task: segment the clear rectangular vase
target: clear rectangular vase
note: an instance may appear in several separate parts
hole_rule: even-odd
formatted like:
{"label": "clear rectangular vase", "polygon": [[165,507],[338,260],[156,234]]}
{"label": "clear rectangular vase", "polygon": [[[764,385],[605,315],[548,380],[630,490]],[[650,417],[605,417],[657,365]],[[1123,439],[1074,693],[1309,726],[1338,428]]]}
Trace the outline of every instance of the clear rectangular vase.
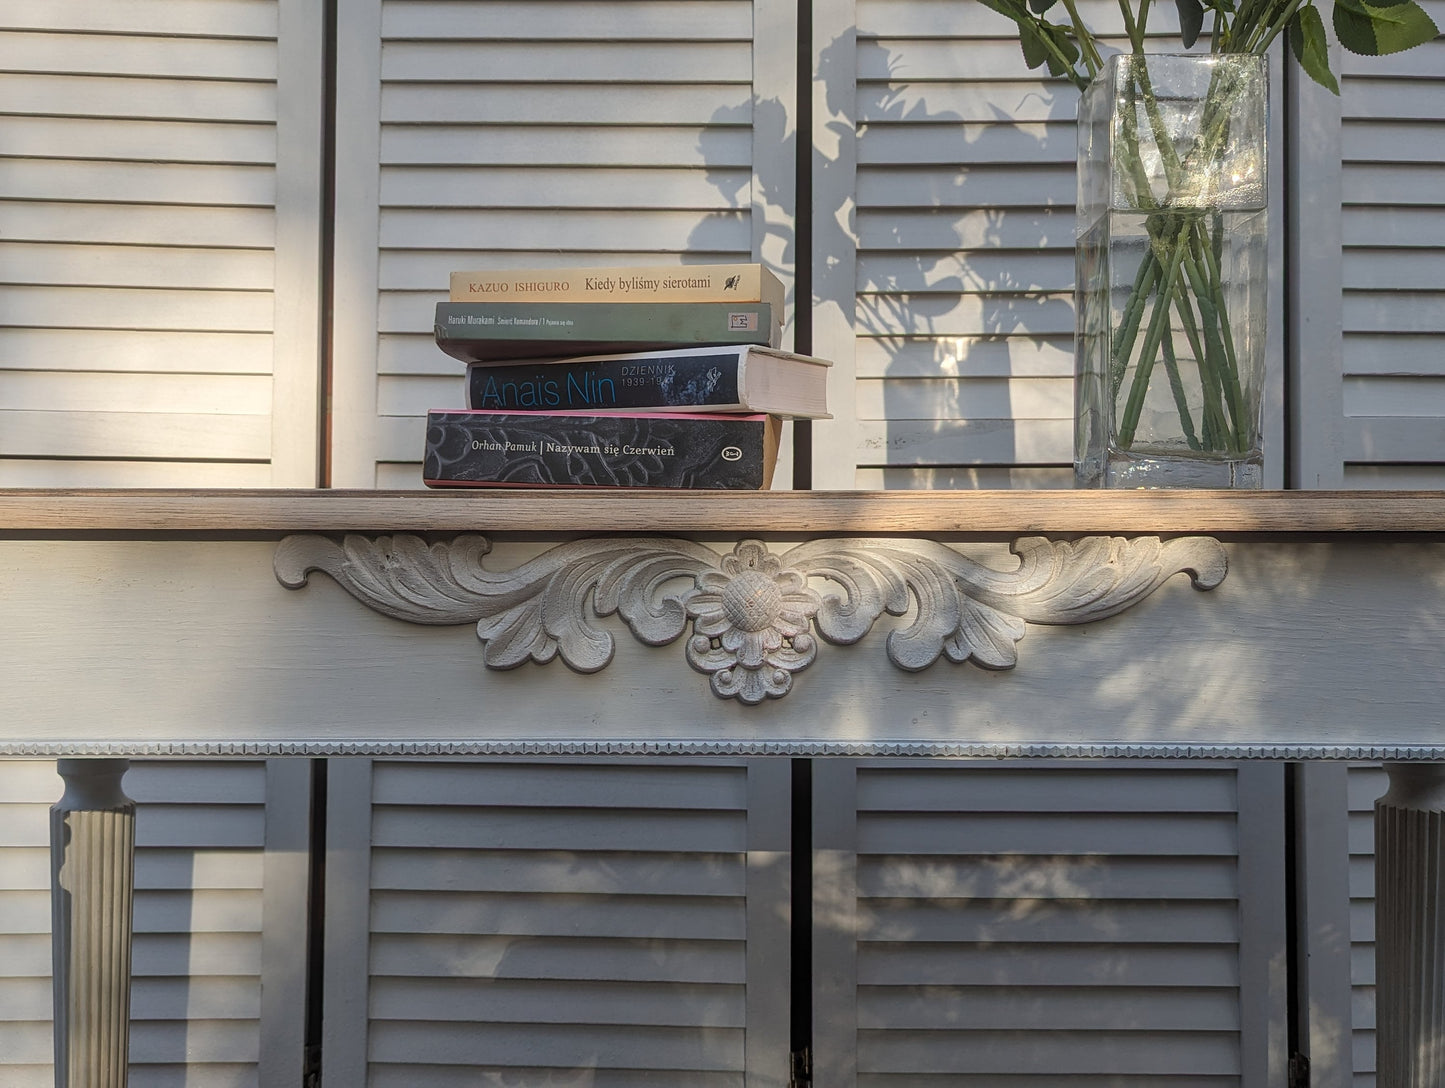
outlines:
{"label": "clear rectangular vase", "polygon": [[1076,485],[1083,487],[1257,488],[1262,485],[1261,428],[1267,297],[1267,61],[1252,55],[1123,54],[1112,57],[1081,98],[1078,117],[1078,192],[1076,238]]}

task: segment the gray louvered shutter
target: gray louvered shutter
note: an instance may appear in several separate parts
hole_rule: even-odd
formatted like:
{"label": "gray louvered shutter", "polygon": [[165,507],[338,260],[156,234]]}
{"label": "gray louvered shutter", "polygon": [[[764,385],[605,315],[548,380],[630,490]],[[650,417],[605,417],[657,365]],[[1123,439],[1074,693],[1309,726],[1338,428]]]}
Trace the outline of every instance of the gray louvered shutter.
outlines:
{"label": "gray louvered shutter", "polygon": [[[1341,64],[1342,161],[1341,190],[1344,454],[1343,486],[1370,488],[1445,488],[1445,39],[1432,43],[1388,58],[1362,58],[1345,52]],[[1445,3],[1427,0],[1424,5],[1439,25],[1445,25]]]}
{"label": "gray louvered shutter", "polygon": [[[138,807],[130,1054],[132,1083],[152,1088],[299,1088],[301,1075],[306,913],[306,851],[309,774],[305,761],[134,762],[123,783]],[[53,1084],[48,811],[63,790],[53,761],[0,762],[0,1028],[0,1082],[8,1088],[49,1088]]]}
{"label": "gray louvered shutter", "polygon": [[1279,766],[1019,765],[998,763],[893,765],[817,763],[813,799],[821,866],[815,882],[816,1082],[836,1088],[895,1086],[937,1081],[962,1088],[1009,1085],[1223,1086],[1280,1084],[1284,1053],[1283,777]]}
{"label": "gray louvered shutter", "polygon": [[1350,948],[1352,995],[1351,1046],[1355,1088],[1373,1088],[1376,1082],[1375,1026],[1374,839],[1374,803],[1388,788],[1387,774],[1380,765],[1351,766],[1348,773],[1349,840]]}
{"label": "gray louvered shutter", "polygon": [[426,409],[464,406],[461,365],[435,348],[433,307],[447,295],[449,273],[465,269],[764,260],[790,281],[793,255],[796,6],[784,0],[700,0],[680,5],[644,0],[565,0],[543,4],[495,0],[465,4],[371,0],[345,6],[341,27],[339,121],[347,163],[338,171],[335,483],[344,486],[419,487]]}
{"label": "gray louvered shutter", "polygon": [[[1025,64],[1014,23],[978,4],[896,0],[820,0],[815,6],[814,64],[827,94],[815,117],[814,235],[815,349],[836,361],[831,394],[835,420],[815,424],[814,485],[831,488],[1043,488],[1073,486],[1074,223],[1077,90],[1065,79],[1042,79]],[[1125,46],[1117,4],[1082,0],[1077,9],[1112,49]],[[1174,5],[1157,5],[1150,26],[1150,50],[1180,49]],[[1276,381],[1270,379],[1266,440],[1280,442]],[[1271,358],[1279,357],[1281,298],[1272,300]]]}
{"label": "gray louvered shutter", "polygon": [[843,488],[1069,486],[1072,454],[1074,116],[1077,93],[1067,84],[1044,85],[1030,77],[1008,23],[980,6],[864,1],[818,4],[815,64],[827,88],[827,109],[815,118],[816,138],[823,149],[814,184],[816,315],[815,349],[839,363],[833,388],[835,421],[816,424],[815,485]]}
{"label": "gray louvered shutter", "polygon": [[224,0],[135,0],[127,4],[2,0],[8,60],[0,77],[0,108],[6,115],[6,166],[0,180],[0,486],[312,486],[316,483],[321,143],[321,12],[306,5]]}
{"label": "gray louvered shutter", "polygon": [[573,762],[560,759],[486,762],[332,760],[329,793],[326,1075],[355,1088],[436,1088],[483,1083],[542,1085],[582,1077],[598,1087],[650,1083],[711,1088],[779,1086],[786,1082],[788,1005],[788,763]]}

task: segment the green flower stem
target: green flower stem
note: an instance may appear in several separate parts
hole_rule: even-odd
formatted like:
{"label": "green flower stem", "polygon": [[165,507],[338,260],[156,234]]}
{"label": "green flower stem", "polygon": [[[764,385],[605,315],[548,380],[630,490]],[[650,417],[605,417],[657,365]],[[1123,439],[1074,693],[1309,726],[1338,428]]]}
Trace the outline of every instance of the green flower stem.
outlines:
{"label": "green flower stem", "polygon": [[1128,4],[1127,0],[1117,0],[1122,15],[1126,32],[1132,47],[1132,53],[1143,54],[1143,37],[1136,23],[1133,13]]}
{"label": "green flower stem", "polygon": [[[1185,182],[1195,174],[1191,164],[1210,161],[1228,139],[1231,100],[1239,93],[1239,84],[1227,71],[1214,70],[1205,100],[1205,113],[1194,141],[1182,158],[1169,136],[1145,61],[1134,69],[1132,105],[1122,114],[1120,135],[1125,148],[1138,148],[1141,134],[1137,117],[1142,111],[1159,154],[1168,191],[1162,203],[1155,197],[1137,151],[1120,157],[1130,189],[1129,198],[1139,210],[1153,212],[1148,225],[1150,242],[1124,306],[1110,362],[1111,393],[1117,401],[1126,378],[1130,383],[1118,428],[1119,442],[1127,448],[1133,443],[1153,373],[1161,353],[1183,433],[1190,447],[1243,452],[1247,447],[1249,429],[1220,268],[1221,234],[1208,231],[1207,192],[1188,191]],[[1187,339],[1199,371],[1201,432],[1196,432],[1180,374],[1169,324],[1169,311],[1177,313],[1177,331]],[[1134,354],[1144,310],[1152,298],[1154,306],[1138,356]]]}
{"label": "green flower stem", "polygon": [[[1247,448],[1248,424],[1217,256],[1204,218],[1200,214],[1162,213],[1150,223],[1151,242],[1137,272],[1117,330],[1110,367],[1111,395],[1117,399],[1132,362],[1133,372],[1118,431],[1121,445],[1132,445],[1152,374],[1162,351],[1185,439],[1197,449],[1192,415],[1184,399],[1167,315],[1172,307],[1198,367],[1202,399],[1202,448],[1241,452]],[[1154,300],[1148,330],[1136,358],[1133,351],[1146,304]],[[1161,270],[1166,274],[1163,286],[1158,282]]]}
{"label": "green flower stem", "polygon": [[1245,399],[1239,375],[1238,359],[1223,293],[1218,247],[1222,242],[1222,237],[1216,236],[1212,244],[1199,244],[1204,269],[1206,290],[1200,294],[1202,309],[1206,299],[1214,310],[1222,352],[1219,370],[1229,405],[1236,450],[1246,449],[1248,437],[1248,424]]}
{"label": "green flower stem", "polygon": [[1080,52],[1090,79],[1096,75],[1103,66],[1103,61],[1093,36],[1077,11],[1076,0],[1063,0],[1063,5],[1069,16]]}
{"label": "green flower stem", "polygon": [[1195,431],[1171,337],[1165,335],[1161,342],[1167,376],[1170,387],[1181,422],[1187,444],[1191,450],[1200,451],[1202,447]]}
{"label": "green flower stem", "polygon": [[1200,346],[1200,326],[1206,322],[1202,311],[1200,321],[1196,322],[1192,307],[1199,301],[1181,282],[1176,307],[1189,339],[1199,373],[1206,449],[1215,450],[1228,445],[1229,424],[1227,420],[1222,387],[1215,362],[1207,345]]}
{"label": "green flower stem", "polygon": [[1147,300],[1153,291],[1162,267],[1151,246],[1141,262],[1128,298],[1119,329],[1114,340],[1115,347],[1110,374],[1110,396],[1117,396],[1120,388],[1140,325]]}
{"label": "green flower stem", "polygon": [[[1145,111],[1165,173],[1168,190],[1172,194],[1179,185],[1181,163],[1158,106],[1158,101],[1154,91],[1146,62],[1142,62],[1133,67],[1139,93],[1142,97]],[[1132,130],[1128,146],[1138,148],[1137,127]],[[1125,117],[1131,119],[1135,115],[1132,100]],[[1146,178],[1140,191],[1152,193]],[[1138,162],[1138,154],[1130,156],[1133,162]],[[1142,176],[1142,163],[1138,169]]]}
{"label": "green flower stem", "polygon": [[1163,288],[1158,292],[1146,337],[1132,382],[1119,432],[1120,444],[1127,448],[1132,445],[1152,369],[1168,324],[1169,302],[1179,281],[1180,268],[1186,249],[1184,236],[1189,227],[1186,223],[1174,243],[1170,246],[1169,259]]}
{"label": "green flower stem", "polygon": [[[1304,0],[1292,0],[1271,23],[1260,22],[1254,33],[1248,36],[1243,51],[1259,54],[1264,54],[1277,36],[1286,29]],[[1259,36],[1263,29],[1263,37]]]}
{"label": "green flower stem", "polygon": [[1226,429],[1223,406],[1218,382],[1214,380],[1211,365],[1200,336],[1199,325],[1195,318],[1192,295],[1181,280],[1174,298],[1175,309],[1199,372],[1202,397],[1201,409],[1204,449],[1216,449]]}

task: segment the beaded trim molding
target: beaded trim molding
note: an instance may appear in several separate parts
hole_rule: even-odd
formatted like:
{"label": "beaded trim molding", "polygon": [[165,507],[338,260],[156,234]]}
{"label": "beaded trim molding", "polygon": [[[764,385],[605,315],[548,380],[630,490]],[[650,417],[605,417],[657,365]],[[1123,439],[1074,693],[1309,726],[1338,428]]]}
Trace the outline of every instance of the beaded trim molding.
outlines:
{"label": "beaded trim molding", "polygon": [[133,758],[222,757],[245,758],[350,756],[376,758],[640,757],[719,758],[780,757],[894,758],[1006,760],[1309,761],[1315,760],[1392,763],[1445,762],[1445,745],[1197,744],[1078,743],[1074,744],[1010,743],[972,743],[913,741],[606,740],[573,738],[539,741],[517,740],[343,740],[311,741],[175,740],[125,744],[103,742],[49,743],[42,741],[0,742],[0,758]]}

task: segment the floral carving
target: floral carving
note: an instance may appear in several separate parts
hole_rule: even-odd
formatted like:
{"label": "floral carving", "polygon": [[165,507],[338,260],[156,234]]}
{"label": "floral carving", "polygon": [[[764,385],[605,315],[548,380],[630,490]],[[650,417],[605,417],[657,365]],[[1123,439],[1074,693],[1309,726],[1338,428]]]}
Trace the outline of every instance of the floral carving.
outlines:
{"label": "floral carving", "polygon": [[589,618],[618,615],[641,643],[658,647],[673,642],[692,626],[684,651],[689,665],[709,676],[713,693],[751,705],[789,693],[795,675],[816,659],[818,640],[843,645],[861,640],[883,613],[914,616],[908,626],[889,631],[885,650],[892,664],[911,672],[927,668],[941,657],[997,669],[1012,668],[1028,624],[1079,624],[1106,618],[1133,606],[1175,573],[1188,572],[1197,589],[1211,589],[1223,580],[1227,566],[1222,546],[1211,538],[1091,538],[1070,542],[1030,536],[1012,544],[1018,566],[1000,571],[933,540],[864,538],[815,540],[774,555],[761,541],[743,540],[728,554],[682,539],[598,538],[562,544],[507,572],[483,566],[491,545],[483,536],[468,534],[434,544],[412,535],[330,538],[311,535],[285,538],[273,561],[281,584],[300,589],[312,569],[326,572],[368,607],[395,618],[423,624],[475,624],[487,667],[503,669],[559,657],[578,672],[595,672],[611,662],[614,636]]}
{"label": "floral carving", "polygon": [[809,665],[816,655],[816,644],[808,630],[823,601],[798,569],[783,569],[781,561],[756,541],[744,541],[721,559],[720,569],[704,571],[697,577],[696,590],[687,597],[687,614],[694,619],[694,634],[687,644],[687,660],[696,668],[711,675],[711,689],[721,697],[736,697],[746,703],[757,703],[765,697],[782,697],[791,687],[793,673]]}

